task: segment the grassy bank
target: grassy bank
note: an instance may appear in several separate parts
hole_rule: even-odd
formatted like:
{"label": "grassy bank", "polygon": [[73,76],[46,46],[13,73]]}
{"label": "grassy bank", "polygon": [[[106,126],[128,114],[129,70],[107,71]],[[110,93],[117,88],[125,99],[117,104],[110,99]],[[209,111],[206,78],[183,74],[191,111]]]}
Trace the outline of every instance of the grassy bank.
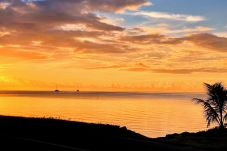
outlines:
{"label": "grassy bank", "polygon": [[220,132],[216,130],[211,130],[207,132],[192,133],[188,133],[169,135],[164,138],[151,139],[131,131],[124,127],[114,126],[110,125],[94,124],[85,123],[68,121],[51,119],[26,118],[18,117],[12,117],[0,116],[0,148],[7,150],[30,150],[34,151],[38,150],[47,151],[69,150],[86,151],[90,150],[99,151],[105,151],[136,150],[140,151],[161,150],[175,151],[186,150],[221,150],[227,147],[227,131]]}

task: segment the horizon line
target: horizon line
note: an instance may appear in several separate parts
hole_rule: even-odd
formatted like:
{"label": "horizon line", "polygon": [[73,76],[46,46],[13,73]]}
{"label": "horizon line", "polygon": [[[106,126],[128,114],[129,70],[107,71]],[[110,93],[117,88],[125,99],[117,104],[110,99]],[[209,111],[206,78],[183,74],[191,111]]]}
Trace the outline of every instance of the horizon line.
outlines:
{"label": "horizon line", "polygon": [[[170,93],[168,94],[175,93],[205,93],[205,91],[110,91],[106,90],[108,91],[100,90],[95,91],[93,90],[84,90],[84,91],[79,89],[74,89],[76,90],[59,90],[59,92],[77,92],[77,90],[79,90],[79,93],[84,93],[88,92],[93,93]],[[0,90],[0,92],[53,92],[56,90]]]}

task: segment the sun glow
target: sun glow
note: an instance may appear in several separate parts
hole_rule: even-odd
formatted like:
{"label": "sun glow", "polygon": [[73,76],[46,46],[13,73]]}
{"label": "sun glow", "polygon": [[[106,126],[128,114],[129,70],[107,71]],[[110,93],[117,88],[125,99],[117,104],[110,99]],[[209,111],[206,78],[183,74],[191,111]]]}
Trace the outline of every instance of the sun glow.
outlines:
{"label": "sun glow", "polygon": [[2,83],[3,81],[3,83],[7,82],[7,83],[12,81],[7,77],[5,76],[0,76],[0,83]]}

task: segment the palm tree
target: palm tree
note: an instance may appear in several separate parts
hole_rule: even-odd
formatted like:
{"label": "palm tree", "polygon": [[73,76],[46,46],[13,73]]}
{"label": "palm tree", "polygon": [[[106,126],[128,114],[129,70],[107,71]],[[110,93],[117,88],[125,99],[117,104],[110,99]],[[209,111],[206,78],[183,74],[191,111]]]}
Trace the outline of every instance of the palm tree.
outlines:
{"label": "palm tree", "polygon": [[222,84],[223,83],[216,83],[212,85],[205,83],[205,86],[207,90],[207,95],[208,95],[207,99],[194,98],[193,101],[203,106],[206,119],[207,123],[207,127],[209,127],[211,123],[211,122],[216,123],[218,123],[220,129],[222,129],[225,127],[224,123],[226,119],[227,121],[227,112],[226,114],[227,106],[227,91]]}

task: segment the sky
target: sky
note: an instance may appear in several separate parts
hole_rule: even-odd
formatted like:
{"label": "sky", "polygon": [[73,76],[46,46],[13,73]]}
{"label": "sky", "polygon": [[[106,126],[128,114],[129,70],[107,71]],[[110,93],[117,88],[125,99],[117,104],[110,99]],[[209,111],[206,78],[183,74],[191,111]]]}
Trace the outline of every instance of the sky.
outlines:
{"label": "sky", "polygon": [[226,0],[138,0],[0,0],[0,90],[53,90],[57,87],[62,90],[103,91],[140,91],[163,92],[199,92],[204,90],[203,83],[206,82],[210,83],[219,82],[227,83],[227,18]]}

